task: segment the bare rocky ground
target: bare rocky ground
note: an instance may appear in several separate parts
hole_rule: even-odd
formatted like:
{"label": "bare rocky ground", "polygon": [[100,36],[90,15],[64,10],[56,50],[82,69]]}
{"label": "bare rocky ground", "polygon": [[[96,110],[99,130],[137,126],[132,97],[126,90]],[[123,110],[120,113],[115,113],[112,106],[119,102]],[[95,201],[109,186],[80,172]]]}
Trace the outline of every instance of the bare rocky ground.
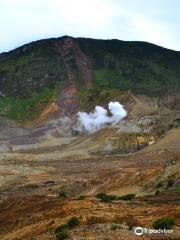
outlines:
{"label": "bare rocky ground", "polygon": [[[8,120],[8,128],[6,123],[1,129],[0,152],[0,240],[56,240],[54,232],[57,227],[66,222],[75,215],[80,221],[80,225],[69,232],[69,239],[77,240],[134,239],[180,239],[180,196],[178,192],[180,181],[180,132],[177,115],[167,113],[163,117],[157,114],[144,116],[140,116],[124,120],[115,127],[110,126],[91,135],[75,135],[71,129],[71,122],[67,119],[52,120],[45,124],[35,128],[21,128]],[[165,235],[144,235],[139,237],[134,234],[134,227],[138,226],[152,228],[153,221],[161,217],[173,217],[176,223],[173,234]],[[95,195],[102,192],[119,196],[130,193],[137,194],[133,200],[125,201],[120,200],[107,203],[98,200]],[[63,199],[58,195],[62,191],[66,193],[67,197]],[[118,224],[118,228],[112,231],[112,224]],[[82,195],[86,196],[83,200],[78,198]],[[133,111],[138,109],[137,104]]]}

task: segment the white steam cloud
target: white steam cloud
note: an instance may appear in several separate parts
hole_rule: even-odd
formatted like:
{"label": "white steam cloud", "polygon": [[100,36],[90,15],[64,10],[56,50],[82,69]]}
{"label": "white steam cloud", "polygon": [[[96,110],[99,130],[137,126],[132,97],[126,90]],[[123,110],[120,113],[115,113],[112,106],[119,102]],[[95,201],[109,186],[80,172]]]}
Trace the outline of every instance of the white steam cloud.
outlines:
{"label": "white steam cloud", "polygon": [[109,112],[111,113],[111,116],[108,115],[108,111],[104,108],[100,106],[96,106],[94,112],[89,113],[83,112],[78,112],[78,117],[81,124],[85,130],[89,133],[93,133],[102,128],[107,124],[111,124],[114,125],[116,124],[127,115],[127,112],[119,102],[110,102],[108,105]]}

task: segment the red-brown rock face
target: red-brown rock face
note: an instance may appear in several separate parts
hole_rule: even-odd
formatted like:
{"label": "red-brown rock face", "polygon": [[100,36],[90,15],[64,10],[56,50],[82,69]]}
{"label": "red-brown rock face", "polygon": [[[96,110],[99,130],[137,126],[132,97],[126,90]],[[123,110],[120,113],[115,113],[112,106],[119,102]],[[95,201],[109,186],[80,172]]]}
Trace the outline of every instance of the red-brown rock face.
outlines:
{"label": "red-brown rock face", "polygon": [[62,56],[64,61],[67,72],[67,77],[65,86],[63,90],[59,95],[58,104],[65,114],[73,113],[78,107],[78,103],[76,99],[75,94],[77,91],[77,84],[80,80],[83,87],[88,88],[92,87],[93,83],[93,74],[92,65],[90,60],[86,55],[79,47],[71,38],[67,38],[63,40],[65,41],[60,41],[56,43],[56,46],[59,52]]}

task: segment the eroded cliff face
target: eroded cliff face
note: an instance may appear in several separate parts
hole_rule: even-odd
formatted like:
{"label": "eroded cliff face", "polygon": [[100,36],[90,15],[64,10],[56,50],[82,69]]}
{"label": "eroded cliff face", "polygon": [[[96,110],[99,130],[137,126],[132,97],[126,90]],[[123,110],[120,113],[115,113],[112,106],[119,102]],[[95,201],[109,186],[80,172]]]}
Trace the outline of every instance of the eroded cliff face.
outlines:
{"label": "eroded cliff face", "polygon": [[66,114],[72,113],[77,110],[79,106],[75,94],[78,90],[79,86],[80,83],[82,88],[83,87],[88,89],[92,87],[93,85],[93,70],[91,62],[89,58],[88,57],[73,40],[72,38],[67,38],[62,41],[60,41],[56,42],[56,46],[64,61],[67,74],[67,78],[65,84],[64,89],[60,92],[58,100],[58,104],[60,107],[64,112]]}

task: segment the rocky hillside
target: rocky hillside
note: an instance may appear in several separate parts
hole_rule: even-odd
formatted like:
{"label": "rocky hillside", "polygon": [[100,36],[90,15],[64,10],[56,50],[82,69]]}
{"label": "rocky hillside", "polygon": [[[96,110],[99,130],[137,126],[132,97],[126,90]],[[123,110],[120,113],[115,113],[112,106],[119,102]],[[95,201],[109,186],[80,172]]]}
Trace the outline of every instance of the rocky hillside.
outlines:
{"label": "rocky hillside", "polygon": [[179,91],[180,87],[180,52],[169,50],[149,43],[141,42],[131,42],[116,40],[100,40],[81,38],[74,38],[66,36],[61,38],[42,40],[25,45],[7,53],[0,54],[0,114],[11,118],[18,119],[27,118],[27,115],[33,117],[40,113],[43,108],[53,101],[58,99],[60,107],[69,106],[68,111],[74,109],[77,104],[73,96],[78,92],[83,92],[86,88],[99,89],[108,89],[132,90],[137,93],[149,95],[157,95],[165,93],[167,91]]}

